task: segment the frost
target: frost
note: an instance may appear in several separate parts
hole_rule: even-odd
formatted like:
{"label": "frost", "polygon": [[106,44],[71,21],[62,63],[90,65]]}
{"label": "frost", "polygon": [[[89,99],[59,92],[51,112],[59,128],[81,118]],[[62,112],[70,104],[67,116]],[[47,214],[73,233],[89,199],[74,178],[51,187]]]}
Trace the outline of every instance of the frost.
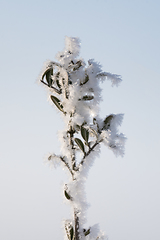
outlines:
{"label": "frost", "polygon": [[91,227],[91,231],[90,236],[89,234],[87,240],[96,240],[94,239],[101,240],[108,240],[108,238],[104,233],[100,231],[99,226],[100,225],[96,224]]}
{"label": "frost", "polygon": [[99,105],[102,100],[100,83],[107,79],[111,81],[112,86],[118,86],[122,80],[120,75],[102,71],[102,66],[93,59],[88,60],[88,64],[86,64],[82,58],[79,58],[80,48],[80,40],[76,38],[65,37],[65,49],[56,55],[57,62],[51,61],[47,61],[44,65],[40,80],[47,89],[49,95],[48,99],[60,114],[63,118],[65,125],[64,129],[57,134],[61,143],[61,155],[49,154],[47,157],[47,163],[55,168],[60,165],[70,174],[70,181],[63,186],[64,198],[68,202],[73,210],[73,218],[70,220],[66,220],[64,224],[66,239],[73,240],[106,240],[107,238],[99,229],[98,224],[88,228],[84,228],[86,221],[86,212],[89,206],[86,200],[85,188],[84,187],[90,168],[93,166],[95,159],[99,157],[101,143],[104,143],[117,156],[123,156],[126,138],[123,133],[120,133],[118,128],[122,124],[123,114],[113,114],[107,115],[105,119],[101,119],[99,115]]}
{"label": "frost", "polygon": [[117,85],[115,86],[119,86],[119,84],[120,84],[122,80],[120,75],[114,74],[112,74],[108,72],[102,72],[100,73],[99,74],[98,72],[97,77],[103,81],[106,79],[107,76],[108,80],[111,80],[112,84],[112,86]]}
{"label": "frost", "polygon": [[78,57],[80,49],[80,40],[77,38],[72,38],[66,37],[65,40],[65,47],[64,51],[60,52],[56,55],[56,59],[64,66],[67,68],[70,62],[77,58]]}
{"label": "frost", "polygon": [[48,164],[52,169],[52,167],[57,168],[60,164],[61,161],[59,156],[58,156],[54,154],[50,154],[46,156],[48,157],[45,158],[45,163]]}

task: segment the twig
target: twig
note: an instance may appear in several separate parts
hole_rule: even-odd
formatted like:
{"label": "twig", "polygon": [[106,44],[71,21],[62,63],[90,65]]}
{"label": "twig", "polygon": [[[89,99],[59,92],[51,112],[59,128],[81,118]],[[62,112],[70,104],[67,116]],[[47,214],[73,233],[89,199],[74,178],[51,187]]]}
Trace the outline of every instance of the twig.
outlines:
{"label": "twig", "polygon": [[95,144],[90,148],[89,149],[87,153],[85,153],[85,154],[79,165],[79,166],[82,165],[83,165],[85,159],[91,152],[99,143],[100,142],[95,142]]}
{"label": "twig", "polygon": [[68,132],[70,135],[70,143],[72,150],[71,160],[72,164],[72,170],[76,170],[75,171],[79,169],[77,167],[76,169],[76,165],[75,152],[74,142],[73,139],[74,135],[74,131],[72,127],[73,126],[70,126],[70,130]]}
{"label": "twig", "polygon": [[79,219],[78,215],[77,217],[78,213],[77,209],[74,209],[74,213],[75,227],[75,240],[79,240],[80,239],[79,226]]}
{"label": "twig", "polygon": [[69,165],[64,159],[65,158],[60,156],[61,161],[64,163],[70,172],[73,178],[74,178],[74,175]]}

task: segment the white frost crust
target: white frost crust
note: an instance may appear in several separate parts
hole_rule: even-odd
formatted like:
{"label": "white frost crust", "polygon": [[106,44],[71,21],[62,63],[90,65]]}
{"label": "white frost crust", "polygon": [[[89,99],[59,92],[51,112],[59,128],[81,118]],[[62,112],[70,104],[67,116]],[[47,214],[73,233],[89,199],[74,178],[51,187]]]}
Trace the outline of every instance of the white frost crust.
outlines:
{"label": "white frost crust", "polygon": [[44,163],[49,165],[50,168],[55,168],[59,167],[59,166],[61,162],[61,161],[60,157],[54,154],[49,154],[45,157],[44,162]]}
{"label": "white frost crust", "polygon": [[91,231],[90,234],[85,237],[86,240],[96,240],[94,239],[101,240],[108,240],[108,237],[103,233],[105,232],[100,231],[99,226],[100,225],[96,224],[91,227]]}
{"label": "white frost crust", "polygon": [[111,149],[116,156],[124,156],[125,145],[126,139],[125,135],[123,133],[119,133],[118,131],[118,127],[122,124],[124,114],[118,114],[116,115],[112,115],[114,116],[110,124],[110,129],[108,130],[103,130],[100,136],[100,139],[103,139],[103,143]]}
{"label": "white frost crust", "polygon": [[102,72],[98,74],[97,73],[97,78],[101,79],[102,83],[106,78],[107,76],[107,79],[111,81],[112,82],[112,86],[114,86],[114,85],[118,87],[119,85],[122,81],[122,80],[121,76],[116,74],[112,74],[109,72]]}
{"label": "white frost crust", "polygon": [[68,65],[71,61],[72,60],[76,59],[78,57],[80,49],[80,42],[79,38],[74,38],[66,37],[65,40],[65,47],[64,51],[60,52],[56,55],[56,59],[66,68],[68,67]]}

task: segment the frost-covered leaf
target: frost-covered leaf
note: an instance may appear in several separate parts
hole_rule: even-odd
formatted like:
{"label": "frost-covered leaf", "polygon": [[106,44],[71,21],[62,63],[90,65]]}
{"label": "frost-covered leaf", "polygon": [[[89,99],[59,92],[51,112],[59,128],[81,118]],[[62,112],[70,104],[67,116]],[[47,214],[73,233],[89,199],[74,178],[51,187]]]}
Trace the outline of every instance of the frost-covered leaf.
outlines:
{"label": "frost-covered leaf", "polygon": [[60,90],[61,88],[61,86],[58,79],[57,78],[56,83],[59,88]]}
{"label": "frost-covered leaf", "polygon": [[68,194],[66,190],[64,191],[65,197],[69,200],[71,200],[71,196]]}
{"label": "frost-covered leaf", "polygon": [[79,62],[78,60],[74,66],[73,71],[78,70],[82,65],[82,61],[80,59]]}
{"label": "frost-covered leaf", "polygon": [[84,82],[83,82],[79,85],[83,85],[85,84],[89,81],[89,77],[86,73],[85,76]]}
{"label": "frost-covered leaf", "polygon": [[102,79],[104,79],[106,76],[110,81],[111,79],[112,85],[117,85],[118,86],[121,81],[122,81],[121,76],[116,74],[112,74],[109,72],[102,72],[98,73],[96,77]]}
{"label": "frost-covered leaf", "polygon": [[111,115],[107,116],[104,121],[103,129],[106,130],[110,127],[111,120],[115,117],[114,116],[112,113]]}
{"label": "frost-covered leaf", "polygon": [[112,113],[111,115],[107,116],[104,121],[105,124],[111,123],[110,122],[113,118],[114,117]]}
{"label": "frost-covered leaf", "polygon": [[81,128],[77,123],[75,126],[75,128],[78,132]]}
{"label": "frost-covered leaf", "polygon": [[86,95],[84,96],[83,96],[82,100],[87,101],[89,101],[93,99],[95,97],[91,95],[91,96]]}
{"label": "frost-covered leaf", "polygon": [[52,167],[56,168],[60,165],[61,159],[61,157],[57,155],[53,154],[50,155],[50,153],[47,157],[46,155],[45,163],[49,164],[50,167],[52,168]]}
{"label": "frost-covered leaf", "polygon": [[96,133],[99,134],[97,133],[101,133],[101,131],[100,127],[96,118],[93,118],[93,124],[96,125],[97,131]]}
{"label": "frost-covered leaf", "polygon": [[74,230],[72,225],[70,221],[68,219],[65,224],[65,228],[67,236],[69,240],[74,240]]}
{"label": "frost-covered leaf", "polygon": [[75,138],[75,141],[76,143],[83,152],[85,153],[84,145],[82,141],[78,138]]}
{"label": "frost-covered leaf", "polygon": [[74,234],[74,232],[73,225],[70,230],[70,239],[73,240]]}
{"label": "frost-covered leaf", "polygon": [[51,69],[47,69],[49,70],[47,71],[45,77],[46,75],[46,80],[48,84],[49,88],[51,86],[53,82],[52,78],[53,74],[53,68],[49,68]]}
{"label": "frost-covered leaf", "polygon": [[98,137],[98,134],[96,130],[90,127],[89,128],[89,129],[92,134],[93,135],[97,137]]}
{"label": "frost-covered leaf", "polygon": [[51,99],[58,109],[64,113],[65,113],[63,109],[63,105],[62,105],[60,100],[54,96],[52,95],[51,94]]}
{"label": "frost-covered leaf", "polygon": [[89,135],[89,131],[85,128],[82,126],[81,127],[81,134],[84,140],[88,143]]}
{"label": "frost-covered leaf", "polygon": [[96,118],[93,118],[93,124],[96,124],[97,121]]}
{"label": "frost-covered leaf", "polygon": [[56,83],[59,89],[61,89],[61,86],[59,80],[60,72],[57,72],[55,76]]}
{"label": "frost-covered leaf", "polygon": [[49,162],[52,158],[52,155],[51,154],[48,158]]}
{"label": "frost-covered leaf", "polygon": [[50,71],[51,67],[47,68],[43,73],[41,79],[42,77],[42,81],[43,80],[47,72]]}
{"label": "frost-covered leaf", "polygon": [[89,235],[90,233],[90,227],[88,230],[84,229],[83,230],[85,236]]}
{"label": "frost-covered leaf", "polygon": [[109,147],[112,148],[116,148],[116,145],[112,144],[110,144]]}

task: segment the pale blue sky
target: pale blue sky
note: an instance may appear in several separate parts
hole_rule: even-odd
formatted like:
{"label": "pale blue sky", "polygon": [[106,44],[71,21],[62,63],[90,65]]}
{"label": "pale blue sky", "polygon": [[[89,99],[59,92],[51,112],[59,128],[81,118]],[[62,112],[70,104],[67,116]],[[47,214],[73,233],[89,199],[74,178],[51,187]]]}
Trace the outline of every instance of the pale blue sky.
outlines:
{"label": "pale blue sky", "polygon": [[109,240],[160,240],[160,160],[159,141],[160,126],[159,122],[160,116],[159,106],[160,98],[160,2],[155,0],[132,1],[128,0],[97,0],[37,1],[33,0],[23,1],[0,0],[0,79],[1,83],[0,92],[0,107],[1,111],[0,124],[0,213],[0,240],[42,240],[63,239],[62,220],[69,217],[70,212],[69,206],[63,203],[62,187],[67,178],[61,169],[51,170],[43,164],[43,157],[49,152],[59,153],[59,145],[56,132],[64,127],[55,109],[51,107],[47,101],[47,95],[42,87],[36,83],[43,64],[47,59],[54,60],[57,52],[63,50],[65,36],[79,37],[81,41],[81,56],[86,60],[93,58],[102,64],[103,70],[122,75],[123,81],[119,88],[112,88],[109,81],[103,84],[103,101],[101,105],[101,117],[113,113],[125,113],[124,121],[120,130],[127,135],[126,152],[124,158],[117,158],[107,148],[102,147],[101,158],[97,159],[89,175],[86,185],[87,199],[91,206],[88,211],[88,226],[99,223],[102,230],[109,236]]}

